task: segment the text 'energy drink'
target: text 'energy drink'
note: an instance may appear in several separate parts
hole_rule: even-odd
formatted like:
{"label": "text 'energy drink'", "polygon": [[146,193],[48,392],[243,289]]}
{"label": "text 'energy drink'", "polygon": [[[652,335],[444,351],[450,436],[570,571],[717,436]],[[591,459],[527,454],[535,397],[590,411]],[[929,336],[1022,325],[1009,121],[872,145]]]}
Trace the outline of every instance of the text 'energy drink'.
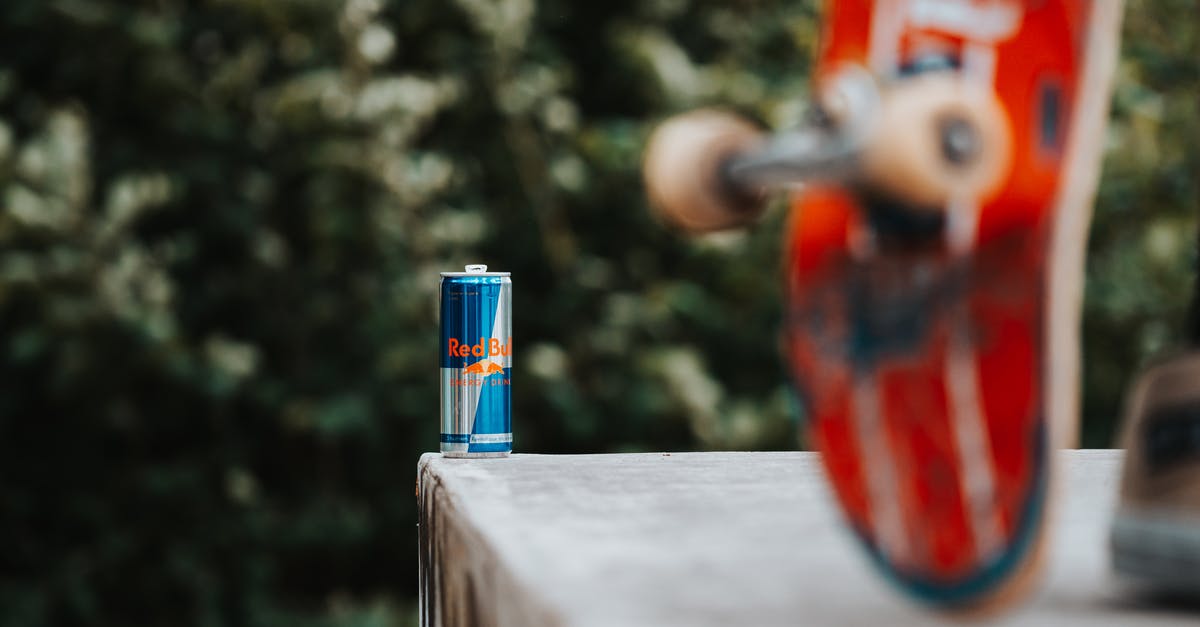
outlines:
{"label": "text 'energy drink'", "polygon": [[441,452],[448,457],[489,457],[508,456],[512,447],[511,416],[511,381],[512,349],[511,326],[512,285],[509,272],[487,272],[487,265],[468,265],[465,272],[443,272],[440,281],[441,304],[440,308]]}

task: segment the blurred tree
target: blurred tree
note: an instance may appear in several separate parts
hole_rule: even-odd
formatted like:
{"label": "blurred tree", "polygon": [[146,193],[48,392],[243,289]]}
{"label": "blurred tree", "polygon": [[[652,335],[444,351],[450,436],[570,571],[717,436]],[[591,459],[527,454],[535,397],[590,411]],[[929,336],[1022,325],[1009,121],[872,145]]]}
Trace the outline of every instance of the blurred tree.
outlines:
{"label": "blurred tree", "polygon": [[1197,280],[1196,238],[1200,211],[1200,123],[1196,114],[1200,83],[1200,29],[1195,4],[1184,0],[1126,0],[1121,60],[1114,95],[1108,148],[1089,246],[1083,337],[1083,446],[1112,447],[1126,388],[1134,374],[1151,359],[1200,340],[1200,309],[1186,314]]}
{"label": "blurred tree", "polygon": [[[415,509],[410,486],[417,454],[436,447],[436,273],[479,261],[515,273],[515,427],[518,450],[558,452],[794,447],[794,405],[777,353],[780,210],[749,231],[684,240],[656,226],[645,211],[637,171],[641,146],[653,123],[669,113],[709,103],[732,107],[777,128],[799,121],[819,25],[812,3],[759,0],[542,1],[522,0],[328,0],[7,0],[0,5],[0,480],[0,535],[11,543],[0,562],[0,623],[21,625],[124,624],[379,625],[408,622],[415,590]],[[1179,3],[1131,2],[1109,163],[1093,238],[1087,310],[1086,443],[1107,445],[1120,388],[1138,362],[1179,338],[1192,264],[1196,209],[1196,26]]]}

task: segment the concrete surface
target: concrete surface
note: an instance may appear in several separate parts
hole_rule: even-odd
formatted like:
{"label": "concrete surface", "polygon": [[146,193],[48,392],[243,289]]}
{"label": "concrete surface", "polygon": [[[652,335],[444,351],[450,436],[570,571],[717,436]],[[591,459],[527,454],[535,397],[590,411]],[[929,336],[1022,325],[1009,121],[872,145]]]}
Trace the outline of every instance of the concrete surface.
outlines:
{"label": "concrete surface", "polygon": [[[426,453],[418,463],[422,621],[426,625],[598,626],[807,625],[928,625],[937,618],[900,597],[874,572],[848,532],[840,524],[814,453],[678,453],[613,455],[514,455],[508,459],[457,460]],[[1039,594],[1029,604],[991,624],[1013,625],[1200,625],[1198,608],[1155,605],[1110,575],[1107,541],[1121,454],[1117,451],[1063,451],[1059,463],[1064,472],[1048,571]]]}

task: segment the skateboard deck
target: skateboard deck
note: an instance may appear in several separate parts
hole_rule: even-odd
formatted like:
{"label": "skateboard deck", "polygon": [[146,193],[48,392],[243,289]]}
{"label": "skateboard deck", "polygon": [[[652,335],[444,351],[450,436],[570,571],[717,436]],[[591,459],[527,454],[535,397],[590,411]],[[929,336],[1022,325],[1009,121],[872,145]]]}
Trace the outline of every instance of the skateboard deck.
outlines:
{"label": "skateboard deck", "polygon": [[915,211],[883,192],[837,183],[810,185],[796,196],[787,236],[785,345],[796,385],[806,405],[810,440],[821,452],[826,472],[852,529],[882,571],[908,594],[939,607],[977,609],[1005,603],[1027,589],[1039,567],[1046,516],[1052,502],[1054,448],[1073,445],[1077,417],[1078,329],[1086,232],[1097,178],[1120,16],[1119,1],[1083,0],[833,0],[825,6],[823,40],[814,77],[818,90],[853,67],[888,85],[902,85],[932,72],[949,73],[999,107],[1007,153],[996,185],[953,196],[931,211]]}

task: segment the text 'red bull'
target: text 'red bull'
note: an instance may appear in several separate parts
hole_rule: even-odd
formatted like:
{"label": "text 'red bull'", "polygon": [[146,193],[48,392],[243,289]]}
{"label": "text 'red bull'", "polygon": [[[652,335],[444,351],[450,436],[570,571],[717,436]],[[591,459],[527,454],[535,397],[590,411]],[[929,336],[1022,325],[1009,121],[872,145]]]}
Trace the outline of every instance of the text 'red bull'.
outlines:
{"label": "text 'red bull'", "polygon": [[456,338],[450,337],[447,342],[447,356],[454,357],[488,357],[507,356],[511,354],[512,342],[511,338],[503,345],[498,338],[480,338],[479,342],[472,345],[459,342]]}

